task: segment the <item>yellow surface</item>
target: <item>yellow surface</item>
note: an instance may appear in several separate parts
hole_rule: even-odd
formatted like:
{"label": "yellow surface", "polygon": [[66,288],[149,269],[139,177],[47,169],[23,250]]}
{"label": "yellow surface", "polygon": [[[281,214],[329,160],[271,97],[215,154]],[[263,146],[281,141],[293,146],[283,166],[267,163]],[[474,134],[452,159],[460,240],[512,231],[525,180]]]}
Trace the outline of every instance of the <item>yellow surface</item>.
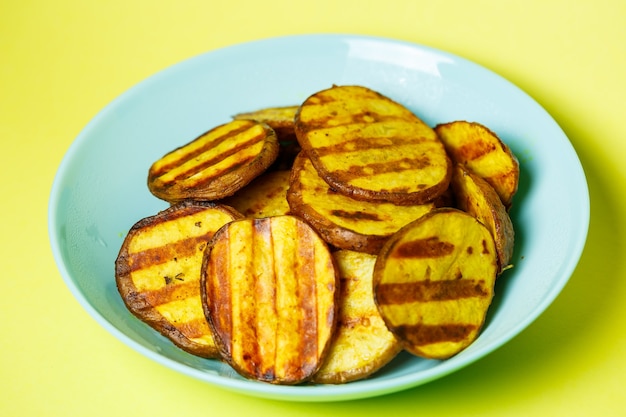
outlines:
{"label": "yellow surface", "polygon": [[[626,411],[626,181],[626,123],[624,117],[626,90],[626,3],[620,0],[422,1],[317,0],[306,3],[295,0],[161,1],[47,1],[21,0],[0,3],[0,119],[2,194],[1,223],[2,283],[0,294],[0,416],[188,416],[211,415],[238,416],[440,416],[621,416]],[[426,44],[469,58],[499,73],[528,92],[549,111],[566,132],[580,156],[589,180],[592,208],[589,240],[579,265],[566,288],[544,315],[511,342],[468,368],[418,388],[374,399],[324,404],[287,403],[246,397],[216,388],[171,371],[128,348],[96,323],[70,294],[54,264],[47,236],[47,202],[54,174],[72,140],[98,111],[128,88],[165,67],[210,49],[271,36],[317,32],[337,32],[384,36]]]}

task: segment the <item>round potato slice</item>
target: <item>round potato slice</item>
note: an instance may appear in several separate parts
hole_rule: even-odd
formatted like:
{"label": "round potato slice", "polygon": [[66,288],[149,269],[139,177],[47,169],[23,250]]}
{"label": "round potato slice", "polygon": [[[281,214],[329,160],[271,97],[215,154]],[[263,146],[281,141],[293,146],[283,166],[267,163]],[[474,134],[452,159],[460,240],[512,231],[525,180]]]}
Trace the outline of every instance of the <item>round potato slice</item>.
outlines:
{"label": "round potato slice", "polygon": [[187,144],[165,155],[150,167],[148,177],[148,188],[157,197],[170,202],[175,202],[187,199],[202,200],[217,200],[232,195],[267,169],[277,159],[279,147],[275,132],[266,124],[251,120],[234,120],[228,123],[215,127]]}
{"label": "round potato slice", "polygon": [[337,275],[333,259],[325,242],[301,219],[291,216],[276,216],[259,219],[245,219],[231,222],[217,232],[205,252],[202,269],[201,290],[204,310],[222,357],[240,374],[249,378],[276,384],[296,384],[307,380],[319,369],[326,355],[336,324],[337,296]]}
{"label": "round potato slice", "polygon": [[464,121],[455,121],[435,126],[435,130],[454,162],[466,165],[469,170],[485,180],[493,187],[504,205],[508,210],[517,191],[520,173],[518,160],[509,147],[492,131],[480,123]]}
{"label": "round potato slice", "polygon": [[296,115],[295,130],[298,141],[323,179],[335,190],[359,200],[387,201],[400,205],[422,204],[433,200],[448,188],[451,175],[451,164],[444,147],[433,130],[404,106],[368,88],[359,86],[335,86],[329,89],[315,93],[304,101]]}
{"label": "round potato slice", "polygon": [[509,268],[514,248],[514,228],[508,212],[493,187],[482,178],[471,172],[462,165],[456,164],[452,180],[452,184],[458,208],[474,216],[488,228],[494,238],[495,245],[498,256],[499,273]]}
{"label": "round potato slice", "polygon": [[374,270],[374,295],[377,306],[388,327],[399,339],[406,350],[415,355],[426,358],[443,359],[453,356],[467,347],[476,339],[482,327],[493,297],[497,268],[497,256],[493,239],[487,228],[474,217],[460,210],[451,208],[441,208],[432,211],[414,222],[406,226],[389,239],[377,259]]}
{"label": "round potato slice", "polygon": [[423,215],[435,207],[433,202],[416,205],[400,206],[385,201],[361,201],[335,191],[320,177],[307,156],[301,152],[294,163],[287,198],[292,213],[305,219],[328,243],[337,248],[377,254],[387,239],[400,228]]}
{"label": "round potato slice", "polygon": [[115,263],[115,273],[118,290],[128,309],[137,317],[167,337],[176,345],[186,351],[202,357],[217,358],[219,354],[203,311],[200,292],[200,273],[205,247],[216,231],[225,224],[243,216],[230,207],[206,202],[187,201],[174,205],[158,214],[138,221],[130,230],[123,243]]}
{"label": "round potato slice", "polygon": [[325,363],[311,380],[317,383],[339,384],[366,378],[380,369],[390,361],[402,350],[402,346],[393,334],[387,328],[375,305],[372,288],[373,269],[376,259],[375,255],[346,250],[340,250],[333,253],[339,271],[341,291],[338,318],[338,325]]}

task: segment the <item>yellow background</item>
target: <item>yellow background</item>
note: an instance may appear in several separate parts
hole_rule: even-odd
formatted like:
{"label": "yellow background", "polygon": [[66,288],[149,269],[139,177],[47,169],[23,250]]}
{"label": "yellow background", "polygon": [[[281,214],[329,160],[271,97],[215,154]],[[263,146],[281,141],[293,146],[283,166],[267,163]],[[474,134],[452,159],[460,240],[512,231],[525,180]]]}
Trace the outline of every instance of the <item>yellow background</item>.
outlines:
{"label": "yellow background", "polygon": [[[1,1],[0,6],[0,117],[1,169],[0,368],[0,416],[7,416],[272,416],[335,416],[617,416],[626,413],[626,162],[626,2],[618,0],[571,1],[531,0],[516,1],[320,0],[305,2],[294,0],[156,1],[138,0],[74,1]],[[52,259],[47,232],[47,203],[55,171],[71,142],[92,117],[119,94],[152,74],[182,60],[219,47],[272,36],[323,32],[377,35],[429,45],[468,58],[504,76],[530,94],[554,116],[576,148],[588,177],[592,208],[588,242],[574,276],[550,308],[524,332],[491,355],[458,372],[415,389],[372,399],[337,403],[303,404],[250,398],[213,387],[174,372],[136,353],[104,330],[82,308],[67,289]]]}

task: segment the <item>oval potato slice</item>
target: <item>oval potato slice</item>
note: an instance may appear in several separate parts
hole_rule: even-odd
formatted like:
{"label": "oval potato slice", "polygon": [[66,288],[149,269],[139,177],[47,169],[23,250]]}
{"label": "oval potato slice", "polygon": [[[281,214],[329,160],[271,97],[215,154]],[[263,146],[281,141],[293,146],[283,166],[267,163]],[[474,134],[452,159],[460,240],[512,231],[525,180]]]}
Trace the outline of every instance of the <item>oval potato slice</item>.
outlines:
{"label": "oval potato slice", "polygon": [[312,95],[303,102],[296,116],[295,131],[298,141],[323,179],[335,190],[359,200],[387,201],[399,205],[423,204],[436,198],[448,188],[452,167],[443,145],[433,130],[404,106],[368,88],[359,86],[335,86]]}
{"label": "oval potato slice", "polygon": [[517,193],[520,172],[518,160],[509,147],[491,130],[479,123],[464,121],[455,121],[435,126],[435,131],[445,146],[450,156],[454,162],[466,165],[468,169],[488,182],[496,191],[507,210],[511,207],[513,196]]}
{"label": "oval potato slice", "polygon": [[458,208],[474,216],[488,228],[494,238],[495,245],[498,256],[499,273],[509,268],[514,248],[514,229],[508,212],[493,187],[483,179],[466,169],[463,165],[457,164],[453,173],[452,184]]}
{"label": "oval potato slice", "polygon": [[337,275],[333,259],[325,242],[301,219],[291,216],[276,216],[260,219],[244,219],[231,222],[217,232],[206,250],[202,268],[201,291],[204,310],[222,357],[240,374],[249,378],[276,384],[296,384],[307,380],[319,369],[326,355],[336,324],[337,296]]}
{"label": "oval potato slice", "polygon": [[155,196],[169,202],[175,202],[187,199],[202,200],[217,200],[231,195],[250,182],[269,167],[277,159],[279,147],[275,132],[266,124],[251,120],[235,120],[228,123],[215,127],[187,144],[165,155],[150,167],[148,177],[148,187]]}
{"label": "oval potato slice", "polygon": [[476,339],[483,324],[493,297],[497,268],[497,256],[493,239],[487,228],[474,217],[460,210],[451,208],[441,208],[432,211],[402,229],[389,239],[377,259],[374,270],[374,295],[377,306],[388,327],[398,338],[406,350],[415,355],[426,358],[443,359],[453,356],[467,347]]}
{"label": "oval potato slice", "polygon": [[400,206],[385,201],[360,201],[332,190],[328,184],[319,176],[312,163],[305,153],[301,152],[294,162],[287,198],[292,213],[303,218],[331,245],[341,249],[377,254],[387,239],[400,228],[423,215],[435,207],[433,202],[418,205]]}
{"label": "oval potato slice", "polygon": [[333,253],[339,272],[341,294],[340,299],[337,328],[325,363],[313,377],[312,382],[331,384],[339,384],[366,378],[380,369],[395,357],[402,349],[401,344],[387,328],[375,305],[372,287],[373,270],[376,259],[375,255],[346,250],[340,250]]}
{"label": "oval potato slice", "polygon": [[115,273],[118,290],[128,309],[137,317],[168,338],[176,345],[189,353],[208,358],[218,358],[219,354],[203,311],[200,292],[200,272],[205,247],[216,231],[225,224],[242,216],[232,208],[207,202],[186,201],[175,205],[157,214],[138,221],[130,230],[123,243],[115,263]]}

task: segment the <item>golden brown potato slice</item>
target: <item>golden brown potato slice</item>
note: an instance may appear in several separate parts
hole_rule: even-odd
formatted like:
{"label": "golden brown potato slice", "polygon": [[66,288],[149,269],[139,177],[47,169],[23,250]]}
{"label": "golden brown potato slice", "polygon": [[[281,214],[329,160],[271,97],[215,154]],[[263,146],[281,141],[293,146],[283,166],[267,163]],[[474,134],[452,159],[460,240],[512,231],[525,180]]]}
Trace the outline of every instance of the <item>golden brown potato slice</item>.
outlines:
{"label": "golden brown potato slice", "polygon": [[464,349],[476,339],[482,327],[493,296],[497,269],[497,256],[493,239],[487,228],[474,217],[460,210],[451,208],[441,208],[432,211],[404,228],[390,238],[378,257],[374,270],[374,293],[377,306],[389,329],[398,337],[406,350],[418,356],[437,359],[444,359],[452,356]]}
{"label": "golden brown potato slice", "polygon": [[456,121],[435,126],[435,130],[454,162],[467,165],[468,169],[487,181],[496,191],[507,210],[511,207],[513,197],[517,191],[519,179],[519,163],[516,157],[507,145],[493,132],[486,127],[476,122]]}
{"label": "golden brown potato slice", "polygon": [[185,145],[167,154],[153,164],[149,169],[148,186],[151,192],[157,197],[170,202],[177,202],[185,199],[204,200],[216,200],[229,196],[247,184],[268,168],[277,158],[279,147],[275,133],[268,125],[250,120],[235,120],[212,129]]}
{"label": "golden brown potato slice", "polygon": [[120,294],[129,310],[140,319],[161,333],[182,349],[198,356],[216,358],[219,354],[203,311],[200,292],[200,271],[205,247],[216,231],[225,224],[242,216],[232,208],[207,202],[186,201],[173,206],[155,215],[140,220],[131,228],[124,241],[115,264],[116,283]]}
{"label": "golden brown potato slice", "polygon": [[280,142],[289,141],[295,141],[294,124],[295,115],[300,105],[291,105],[293,106],[270,107],[264,108],[249,112],[239,113],[233,116],[233,119],[238,120],[247,119],[254,120],[265,123],[274,129]]}
{"label": "golden brown potato slice", "polygon": [[375,305],[372,290],[372,277],[376,256],[364,253],[345,250],[341,250],[333,253],[339,271],[341,291],[338,318],[338,325],[325,363],[311,380],[318,383],[339,384],[365,378],[379,370],[396,356],[402,349],[401,344],[387,328]]}
{"label": "golden brown potato slice", "polygon": [[309,379],[319,368],[325,359],[336,324],[338,288],[337,275],[333,259],[325,242],[301,219],[291,216],[276,216],[260,219],[245,219],[231,222],[218,231],[207,248],[203,262],[201,283],[203,306],[222,357],[239,373],[250,378],[276,384],[296,384]]}
{"label": "golden brown potato slice", "polygon": [[475,217],[488,228],[494,238],[495,245],[498,256],[499,272],[509,268],[514,248],[514,229],[509,214],[492,186],[484,180],[461,165],[457,163],[452,180],[452,187],[454,191],[458,208],[469,213]]}
{"label": "golden brown potato slice", "polygon": [[447,189],[451,176],[451,164],[444,147],[434,131],[404,106],[368,88],[357,86],[338,86],[315,93],[303,102],[296,116],[295,130],[298,141],[313,163],[320,176],[336,190],[359,200],[387,201],[399,205],[422,204],[433,200]]}
{"label": "golden brown potato slice", "polygon": [[388,202],[378,201],[361,201],[336,192],[320,177],[307,156],[302,152],[295,161],[287,197],[292,213],[303,218],[330,244],[338,248],[376,254],[388,238],[400,228],[423,215],[434,208],[434,203],[405,206],[398,206]]}
{"label": "golden brown potato slice", "polygon": [[233,207],[247,217],[261,218],[266,217],[289,214],[290,210],[286,197],[291,171],[287,170],[281,170],[279,171],[271,171],[263,173],[249,184],[237,192],[232,196],[222,200],[223,203]]}

